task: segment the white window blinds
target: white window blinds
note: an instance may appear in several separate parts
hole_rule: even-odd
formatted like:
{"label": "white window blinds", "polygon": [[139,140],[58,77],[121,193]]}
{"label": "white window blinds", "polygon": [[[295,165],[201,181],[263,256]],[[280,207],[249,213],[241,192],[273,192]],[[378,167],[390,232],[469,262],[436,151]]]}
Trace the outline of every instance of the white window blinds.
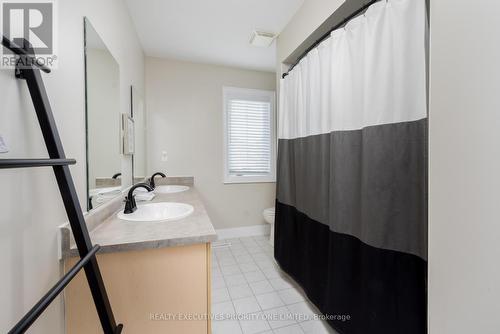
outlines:
{"label": "white window blinds", "polygon": [[224,88],[225,116],[225,141],[226,157],[225,162],[226,182],[267,182],[274,181],[274,92],[231,88]]}

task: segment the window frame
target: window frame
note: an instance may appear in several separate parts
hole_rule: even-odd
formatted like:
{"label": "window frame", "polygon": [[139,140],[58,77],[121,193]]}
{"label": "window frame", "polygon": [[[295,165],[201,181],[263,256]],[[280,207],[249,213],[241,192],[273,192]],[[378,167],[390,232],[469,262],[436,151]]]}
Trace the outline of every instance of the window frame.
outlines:
{"label": "window frame", "polygon": [[[276,114],[275,91],[269,90],[252,89],[224,86],[222,95],[223,105],[223,176],[224,184],[245,183],[272,183],[276,182],[276,153],[277,149],[276,144]],[[269,101],[271,105],[270,112],[270,132],[271,136],[270,151],[271,149],[270,173],[263,175],[232,175],[229,173],[228,138],[229,131],[228,116],[228,101],[232,98],[254,101]]]}

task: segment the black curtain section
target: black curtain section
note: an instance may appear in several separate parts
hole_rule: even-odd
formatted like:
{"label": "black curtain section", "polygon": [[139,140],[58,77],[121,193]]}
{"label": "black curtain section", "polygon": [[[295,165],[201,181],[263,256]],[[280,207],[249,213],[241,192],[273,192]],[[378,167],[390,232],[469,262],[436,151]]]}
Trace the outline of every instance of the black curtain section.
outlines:
{"label": "black curtain section", "polygon": [[311,219],[293,207],[276,201],[275,236],[275,257],[282,269],[292,277],[302,286],[308,297],[328,319],[328,323],[341,334],[422,334],[427,332],[427,311],[426,288],[427,266],[426,261],[415,255],[372,247],[349,235],[333,232],[325,225]]}

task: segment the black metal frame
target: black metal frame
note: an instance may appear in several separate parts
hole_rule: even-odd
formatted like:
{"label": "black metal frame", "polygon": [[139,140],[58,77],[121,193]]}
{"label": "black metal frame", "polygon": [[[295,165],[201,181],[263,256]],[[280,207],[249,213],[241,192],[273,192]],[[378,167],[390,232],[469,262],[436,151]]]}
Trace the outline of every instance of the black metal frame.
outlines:
{"label": "black metal frame", "polygon": [[37,167],[55,166],[57,165],[61,166],[66,165],[71,165],[76,164],[76,160],[72,159],[0,159],[0,169],[18,168]]}
{"label": "black metal frame", "polygon": [[58,283],[46,293],[18,323],[13,327],[9,333],[24,333],[43,312],[66,286],[97,252],[101,247],[97,245],[92,248],[92,250],[85,257],[78,261],[76,265],[58,281]]}
{"label": "black metal frame", "polygon": [[[78,250],[81,259],[31,310],[7,333],[11,334],[24,333],[52,301],[58,295],[77,273],[83,267],[104,333],[109,334],[121,333],[123,325],[116,324],[95,254],[99,250],[99,245],[93,246],[88,231],[77,195],[75,186],[68,165],[74,164],[76,160],[66,159],[63,147],[50,106],[41,75],[40,70],[49,73],[49,69],[35,61],[27,62],[28,58],[34,59],[35,55],[29,42],[25,40],[20,40],[15,43],[3,37],[2,42],[3,46],[15,53],[20,58],[15,71],[16,77],[26,80],[50,159],[0,159],[0,168],[16,168],[29,167],[52,166]],[[22,66],[18,64],[33,64],[29,66]],[[23,44],[22,48],[19,44]]]}

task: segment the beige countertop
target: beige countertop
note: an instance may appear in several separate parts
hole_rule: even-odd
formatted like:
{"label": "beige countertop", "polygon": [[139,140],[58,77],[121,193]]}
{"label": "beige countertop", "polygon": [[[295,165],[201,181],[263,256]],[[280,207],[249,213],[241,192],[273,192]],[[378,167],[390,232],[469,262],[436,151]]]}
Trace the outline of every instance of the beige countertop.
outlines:
{"label": "beige countertop", "polygon": [[[194,207],[194,212],[189,216],[178,221],[155,222],[133,222],[120,220],[116,216],[117,212],[123,210],[123,204],[118,205],[120,210],[116,210],[116,202],[120,203],[124,197],[123,195],[115,201],[115,207],[105,219],[100,212],[101,221],[89,224],[90,236],[93,244],[101,245],[100,253],[118,252],[125,251],[167,247],[211,242],[217,240],[217,235],[198,193],[195,188],[191,185],[189,190],[183,192],[170,194],[157,194],[153,201],[138,202],[138,207],[145,203],[170,202],[179,202],[189,204]],[[61,227],[62,241],[62,257],[77,256],[76,246],[72,240],[69,225],[65,224]]]}

